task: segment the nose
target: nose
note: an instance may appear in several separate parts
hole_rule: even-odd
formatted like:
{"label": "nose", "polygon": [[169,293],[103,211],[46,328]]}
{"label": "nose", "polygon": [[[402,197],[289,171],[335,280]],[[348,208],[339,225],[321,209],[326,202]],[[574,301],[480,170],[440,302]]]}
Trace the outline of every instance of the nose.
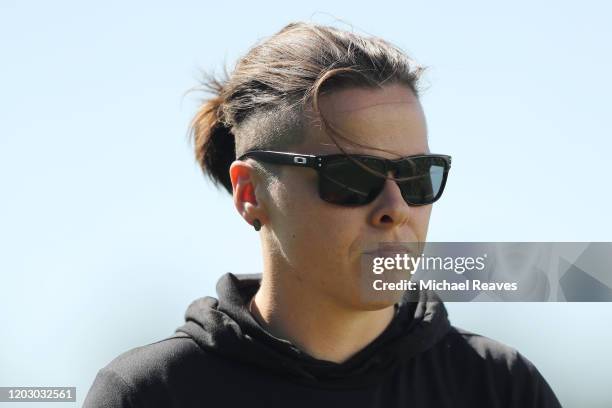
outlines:
{"label": "nose", "polygon": [[392,228],[406,223],[409,221],[414,209],[407,204],[403,198],[399,187],[394,180],[387,179],[382,191],[373,203],[374,205],[372,212],[370,215],[370,221],[373,226],[380,228]]}

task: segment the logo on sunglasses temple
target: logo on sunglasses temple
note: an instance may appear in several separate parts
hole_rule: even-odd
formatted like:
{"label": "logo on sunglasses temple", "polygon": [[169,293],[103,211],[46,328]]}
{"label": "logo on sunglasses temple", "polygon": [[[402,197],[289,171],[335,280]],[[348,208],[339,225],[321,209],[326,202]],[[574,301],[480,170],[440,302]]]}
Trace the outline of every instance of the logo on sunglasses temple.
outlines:
{"label": "logo on sunglasses temple", "polygon": [[305,157],[295,156],[297,157],[294,157],[293,162],[299,164],[306,164],[307,160]]}

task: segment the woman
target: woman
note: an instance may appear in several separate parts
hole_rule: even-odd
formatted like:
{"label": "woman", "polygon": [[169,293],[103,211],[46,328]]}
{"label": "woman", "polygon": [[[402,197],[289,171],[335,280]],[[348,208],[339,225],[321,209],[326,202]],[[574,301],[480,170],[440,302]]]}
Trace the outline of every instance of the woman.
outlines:
{"label": "woman", "polygon": [[85,407],[250,406],[381,406],[448,407],[469,406],[560,407],[551,389],[533,365],[517,351],[495,341],[451,326],[444,307],[434,293],[420,293],[418,303],[391,291],[382,297],[369,290],[370,273],[362,265],[369,256],[409,251],[409,244],[425,243],[433,203],[441,197],[450,169],[450,156],[430,153],[425,117],[417,93],[421,69],[398,48],[379,38],[367,38],[331,27],[294,22],[250,50],[222,82],[210,77],[203,84],[214,96],[203,103],[193,122],[196,158],[207,175],[231,194],[237,211],[260,234],[264,269],[262,275],[225,275],[218,281],[218,298],[205,297],[192,302],[186,313],[186,322],[172,337],[125,352],[99,372],[85,402]]}

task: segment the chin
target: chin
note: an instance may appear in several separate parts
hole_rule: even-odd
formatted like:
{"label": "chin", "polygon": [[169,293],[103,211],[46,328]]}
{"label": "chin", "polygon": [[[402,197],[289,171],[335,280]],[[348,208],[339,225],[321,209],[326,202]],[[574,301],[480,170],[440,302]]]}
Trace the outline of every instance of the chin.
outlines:
{"label": "chin", "polygon": [[362,310],[377,310],[386,308],[400,302],[407,289],[407,282],[411,281],[412,275],[406,271],[389,271],[382,274],[376,274],[365,272],[361,272],[358,280],[358,292],[355,296],[356,307]]}
{"label": "chin", "polygon": [[393,292],[371,293],[361,294],[359,304],[355,306],[360,310],[365,311],[375,311],[385,309],[390,307],[399,302],[402,298],[403,292],[397,291],[398,292]]}
{"label": "chin", "polygon": [[346,307],[356,311],[376,311],[388,308],[401,301],[404,291],[375,291],[363,286],[355,286],[354,290],[346,291],[343,297],[343,302]]}

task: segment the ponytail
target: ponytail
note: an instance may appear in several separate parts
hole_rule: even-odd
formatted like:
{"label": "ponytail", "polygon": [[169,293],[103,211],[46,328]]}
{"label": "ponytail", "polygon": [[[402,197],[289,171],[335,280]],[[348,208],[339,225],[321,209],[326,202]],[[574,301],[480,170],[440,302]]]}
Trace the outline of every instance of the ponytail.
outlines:
{"label": "ponytail", "polygon": [[213,78],[202,84],[215,96],[202,104],[191,124],[191,133],[194,145],[196,159],[205,174],[210,178],[214,185],[218,187],[222,186],[232,195],[232,187],[228,169],[235,158],[235,138],[230,126],[224,121],[223,108],[224,97],[223,92],[223,85]]}

